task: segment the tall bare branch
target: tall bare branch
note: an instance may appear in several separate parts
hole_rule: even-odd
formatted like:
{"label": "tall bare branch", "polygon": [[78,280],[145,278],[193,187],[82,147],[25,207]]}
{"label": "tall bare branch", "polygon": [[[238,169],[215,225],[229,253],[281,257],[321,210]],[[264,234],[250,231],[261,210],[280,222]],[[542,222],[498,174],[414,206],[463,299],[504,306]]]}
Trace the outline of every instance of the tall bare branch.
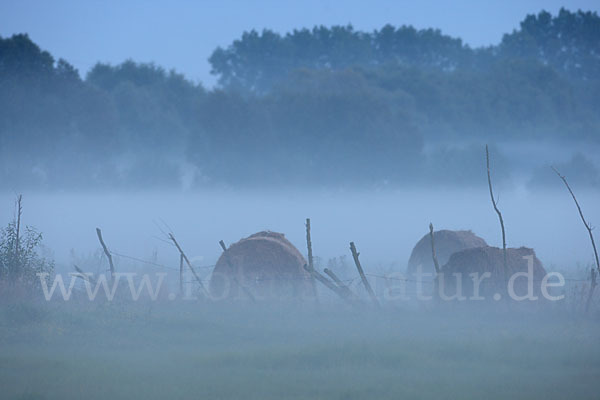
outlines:
{"label": "tall bare branch", "polygon": [[593,228],[589,222],[585,218],[581,208],[578,201],[567,180],[565,176],[561,174],[556,168],[552,166],[552,169],[558,176],[563,182],[568,190],[574,201],[582,221],[585,227],[588,232],[594,253],[596,266],[596,272],[592,268],[591,277],[591,284],[589,293],[588,298],[586,304],[586,313],[589,309],[594,290],[597,285],[596,275],[600,272],[600,263],[597,249],[595,243],[594,237],[592,232]]}
{"label": "tall bare branch", "polygon": [[592,232],[593,228],[590,223],[586,220],[584,216],[581,208],[578,201],[567,180],[565,176],[561,175],[559,171],[555,168],[551,167],[553,170],[560,178],[566,186],[574,201],[582,221],[585,227],[588,232],[593,249],[595,257],[596,267],[599,274],[600,272],[600,263],[598,253]]}
{"label": "tall bare branch", "polygon": [[503,255],[504,277],[506,282],[508,279],[507,262],[506,243],[506,239],[504,223],[503,219],[502,214],[498,208],[496,199],[494,197],[490,169],[490,161],[488,145],[487,144],[485,148],[486,154],[486,158],[487,176],[490,196],[492,203],[494,209],[498,216],[501,228],[502,235]]}
{"label": "tall bare branch", "polygon": [[102,232],[101,232],[100,228],[96,228],[96,232],[101,245],[106,256],[109,262],[109,264],[111,275],[111,279],[114,280],[115,276],[115,270],[111,253],[105,243],[102,236]]}

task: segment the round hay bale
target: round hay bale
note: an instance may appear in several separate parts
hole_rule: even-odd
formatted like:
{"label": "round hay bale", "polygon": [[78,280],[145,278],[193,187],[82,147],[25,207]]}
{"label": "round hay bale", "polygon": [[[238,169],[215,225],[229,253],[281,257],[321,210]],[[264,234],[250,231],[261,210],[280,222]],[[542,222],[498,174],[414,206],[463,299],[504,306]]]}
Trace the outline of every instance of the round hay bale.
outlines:
{"label": "round hay bale", "polygon": [[[436,254],[440,266],[445,264],[453,253],[466,249],[487,246],[486,241],[469,230],[462,230],[458,231],[448,230],[440,230],[434,232],[434,239]],[[420,265],[423,273],[435,273],[435,269],[432,257],[430,233],[428,233],[421,238],[414,247],[408,262],[407,273],[408,277],[412,277],[417,271],[417,269]]]}
{"label": "round hay bale", "polygon": [[[489,246],[462,250],[451,255],[449,261],[440,269],[444,276],[444,291],[449,297],[456,293],[456,280],[461,279],[461,293],[467,297],[473,296],[473,278],[470,274],[476,273],[479,278],[488,271],[491,276],[482,280],[479,286],[479,295],[487,300],[499,300],[493,296],[498,294],[503,297],[507,295],[507,283],[512,275],[519,272],[528,273],[528,256],[533,258],[532,269],[533,294],[541,299],[540,293],[541,281],[545,277],[546,272],[541,262],[537,257],[533,249],[524,247],[516,248],[507,248],[507,266],[506,275],[504,269],[503,252],[501,248]],[[514,281],[514,291],[517,296],[525,296],[528,292],[528,278],[519,275]],[[459,277],[454,276],[458,273]]]}
{"label": "round hay bale", "polygon": [[264,231],[256,233],[233,244],[221,255],[216,264],[209,285],[209,289],[213,297],[234,299],[248,297],[243,291],[248,290],[256,300],[274,298],[295,298],[312,294],[312,278],[304,269],[306,262],[302,255],[293,244],[288,241],[282,233]]}

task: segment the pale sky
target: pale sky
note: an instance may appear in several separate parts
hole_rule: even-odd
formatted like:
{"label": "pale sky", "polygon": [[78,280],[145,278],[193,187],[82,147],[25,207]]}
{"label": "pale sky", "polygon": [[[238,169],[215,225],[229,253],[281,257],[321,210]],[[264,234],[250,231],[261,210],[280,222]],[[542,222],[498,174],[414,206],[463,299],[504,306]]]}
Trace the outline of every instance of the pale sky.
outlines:
{"label": "pale sky", "polygon": [[563,6],[573,11],[578,9],[600,11],[600,2],[589,0],[520,0],[488,1],[484,0],[422,1],[348,0],[344,1],[318,0],[289,1],[277,0],[244,1],[226,0],[216,1],[100,0],[0,0],[0,36],[5,37],[17,33],[28,33],[35,42],[58,58],[64,58],[75,66],[83,76],[98,61],[116,64],[129,58],[142,62],[153,62],[168,69],[173,68],[195,81],[211,86],[215,83],[207,59],[217,46],[226,46],[246,30],[267,28],[283,33],[298,28],[320,25],[352,24],[356,29],[371,31],[389,23],[397,26],[405,24],[421,28],[439,28],[446,34],[459,37],[472,46],[495,44],[501,40],[502,35],[515,29],[526,14],[539,12],[542,8],[555,14]]}

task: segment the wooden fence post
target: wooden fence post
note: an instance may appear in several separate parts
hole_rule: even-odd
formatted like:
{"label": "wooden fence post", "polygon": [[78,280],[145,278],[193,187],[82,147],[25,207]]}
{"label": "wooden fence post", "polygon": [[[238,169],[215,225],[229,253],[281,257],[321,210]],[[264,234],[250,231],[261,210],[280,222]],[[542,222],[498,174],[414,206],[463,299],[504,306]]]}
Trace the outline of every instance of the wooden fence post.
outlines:
{"label": "wooden fence post", "polygon": [[204,295],[208,298],[208,292],[205,287],[200,278],[197,274],[186,255],[185,254],[176,240],[172,233],[169,233],[169,237],[170,239],[175,245],[179,252],[181,257],[183,258],[203,291]]}
{"label": "wooden fence post", "polygon": [[335,293],[343,299],[352,305],[356,305],[358,303],[350,295],[341,288],[337,286],[322,275],[317,271],[315,269],[311,270],[310,269],[306,263],[303,268],[310,273],[313,278],[320,282],[329,289]]}
{"label": "wooden fence post", "polygon": [[356,249],[354,242],[350,242],[350,247],[353,258],[358,271],[361,278],[362,282],[366,289],[373,302],[377,306],[379,306],[379,303],[364,273],[361,265],[359,259],[359,254]]}
{"label": "wooden fence post", "polygon": [[334,272],[327,268],[325,268],[324,271],[348,296],[353,298],[358,299],[358,296],[350,290],[350,288],[340,280]]}
{"label": "wooden fence post", "polygon": [[[306,218],[306,236],[308,256],[308,267],[310,271],[314,271],[314,265],[312,248],[311,233],[311,225],[310,218]],[[315,282],[313,277],[311,280],[311,284],[314,295],[315,300],[318,304],[318,299],[317,290]],[[312,278],[312,273],[311,276]]]}

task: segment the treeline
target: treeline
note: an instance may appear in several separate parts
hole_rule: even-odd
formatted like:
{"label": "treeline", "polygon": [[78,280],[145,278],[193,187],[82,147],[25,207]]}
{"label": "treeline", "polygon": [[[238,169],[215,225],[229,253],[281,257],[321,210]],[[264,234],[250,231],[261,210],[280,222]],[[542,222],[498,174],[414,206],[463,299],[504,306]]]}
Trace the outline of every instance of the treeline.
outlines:
{"label": "treeline", "polygon": [[597,79],[600,74],[600,43],[598,39],[600,23],[596,13],[580,11],[573,13],[562,8],[556,18],[547,12],[527,16],[521,24],[521,29],[505,35],[499,45],[486,48],[471,49],[458,38],[453,38],[433,29],[418,30],[410,26],[396,27],[389,25],[373,32],[355,31],[352,26],[318,27],[296,30],[283,36],[270,30],[246,32],[226,49],[219,48],[214,51],[209,60],[222,85],[256,91],[268,91],[279,82],[289,79],[292,72],[299,69],[322,70],[341,70],[349,68],[373,69],[409,67],[427,71],[458,72],[485,71],[502,60],[518,60],[547,66],[562,75],[579,80]]}
{"label": "treeline", "polygon": [[116,66],[97,64],[83,79],[66,60],[57,60],[41,49],[25,34],[0,39],[0,188],[19,189],[25,185],[43,188],[87,187],[91,188],[229,185],[314,184],[395,184],[436,181],[469,184],[482,177],[471,166],[478,159],[474,148],[425,150],[432,143],[548,140],[598,142],[600,125],[600,19],[596,13],[561,10],[557,17],[544,12],[528,17],[496,47],[474,49],[438,31],[388,26],[374,32],[359,32],[348,26],[297,30],[283,36],[270,31],[248,32],[225,49],[216,49],[209,59],[220,85],[210,91],[177,73],[152,65],[128,61]]}

